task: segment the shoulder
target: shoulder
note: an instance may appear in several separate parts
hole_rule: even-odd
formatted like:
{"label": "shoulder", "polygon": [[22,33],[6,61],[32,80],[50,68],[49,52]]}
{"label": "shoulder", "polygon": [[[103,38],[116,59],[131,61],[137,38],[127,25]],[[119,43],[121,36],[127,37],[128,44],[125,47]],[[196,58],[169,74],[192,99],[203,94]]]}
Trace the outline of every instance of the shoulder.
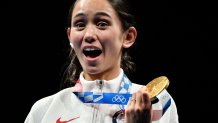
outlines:
{"label": "shoulder", "polygon": [[64,89],[54,94],[40,99],[35,102],[31,108],[31,109],[28,115],[25,120],[25,123],[34,122],[41,122],[41,118],[42,119],[44,115],[52,104],[55,102],[56,102],[57,99],[61,99],[64,95],[68,94],[68,92],[70,92],[72,88],[67,88],[65,89]]}
{"label": "shoulder", "polygon": [[49,106],[53,101],[54,100],[57,98],[62,96],[68,93],[69,91],[70,93],[71,88],[67,88],[65,89],[64,89],[54,94],[43,98],[35,102],[33,106],[32,107],[33,111],[35,109],[45,108]]}

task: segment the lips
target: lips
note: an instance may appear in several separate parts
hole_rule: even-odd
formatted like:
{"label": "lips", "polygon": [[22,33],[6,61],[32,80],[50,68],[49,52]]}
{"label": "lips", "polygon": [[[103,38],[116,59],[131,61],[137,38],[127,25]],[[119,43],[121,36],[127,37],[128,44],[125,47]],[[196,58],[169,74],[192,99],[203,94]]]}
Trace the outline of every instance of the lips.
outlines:
{"label": "lips", "polygon": [[99,56],[102,52],[103,51],[99,48],[95,47],[85,47],[83,50],[83,52],[86,57],[95,58]]}

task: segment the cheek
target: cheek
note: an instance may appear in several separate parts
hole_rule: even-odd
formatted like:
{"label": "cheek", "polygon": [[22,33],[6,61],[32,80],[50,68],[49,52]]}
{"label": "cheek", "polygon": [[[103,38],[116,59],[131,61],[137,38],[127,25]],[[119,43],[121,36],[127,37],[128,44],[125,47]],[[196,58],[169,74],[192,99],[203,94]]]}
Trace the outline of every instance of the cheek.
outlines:
{"label": "cheek", "polygon": [[113,48],[121,47],[122,43],[122,39],[120,35],[116,33],[110,33],[107,37],[108,41],[105,43],[109,43],[107,44]]}
{"label": "cheek", "polygon": [[121,32],[119,30],[113,29],[111,29],[109,30],[96,33],[100,36],[98,37],[100,37],[104,40],[109,41],[109,43],[112,43],[110,42],[115,43],[121,42]]}
{"label": "cheek", "polygon": [[118,51],[119,53],[122,47],[122,41],[119,36],[118,37],[115,33],[114,36],[111,36],[111,34],[106,38],[105,36],[106,40],[103,41],[105,42],[102,42],[106,50],[107,49],[108,50],[110,54],[114,55],[118,53]]}
{"label": "cheek", "polygon": [[82,33],[80,33],[72,31],[70,37],[71,44],[72,42],[74,46],[77,46],[81,44],[83,37]]}
{"label": "cheek", "polygon": [[104,40],[105,38],[104,42],[105,40],[104,44],[111,48],[116,48],[121,46],[122,45],[122,41],[121,37],[119,33],[109,32],[111,33],[109,33],[106,35],[104,35]]}

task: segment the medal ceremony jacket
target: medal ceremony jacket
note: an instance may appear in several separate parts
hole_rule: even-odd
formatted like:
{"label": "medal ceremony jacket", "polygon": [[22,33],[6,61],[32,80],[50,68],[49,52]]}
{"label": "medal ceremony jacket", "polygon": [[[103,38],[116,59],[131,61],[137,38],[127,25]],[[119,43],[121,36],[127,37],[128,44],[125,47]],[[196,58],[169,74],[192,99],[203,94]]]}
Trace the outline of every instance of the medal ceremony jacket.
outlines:
{"label": "medal ceremony jacket", "polygon": [[[124,103],[128,102],[130,98],[118,94],[131,94],[138,91],[142,86],[142,85],[131,83],[121,68],[119,76],[112,80],[107,81],[105,80],[101,80],[89,81],[85,80],[83,76],[83,71],[80,75],[79,81],[74,87],[70,87],[62,90],[53,95],[48,96],[41,99],[35,102],[25,120],[24,123],[123,123],[125,122],[124,113],[123,114],[126,105],[120,105],[115,103]],[[178,117],[176,104],[170,94],[169,94],[165,88],[161,93],[156,96],[157,100],[152,105],[153,114],[152,119],[152,123],[178,123]],[[76,93],[80,91],[82,93]],[[105,95],[101,94],[105,92]]]}

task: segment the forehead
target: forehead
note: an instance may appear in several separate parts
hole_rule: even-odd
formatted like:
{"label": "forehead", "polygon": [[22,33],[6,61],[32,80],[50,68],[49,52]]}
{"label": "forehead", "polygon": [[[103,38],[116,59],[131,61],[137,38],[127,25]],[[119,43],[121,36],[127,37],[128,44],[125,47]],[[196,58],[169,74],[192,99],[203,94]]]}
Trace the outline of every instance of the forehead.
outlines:
{"label": "forehead", "polygon": [[114,9],[108,1],[109,0],[78,0],[75,4],[72,15],[73,16],[79,13],[84,13],[89,14],[99,12],[104,12],[112,16],[116,15],[116,13]]}

